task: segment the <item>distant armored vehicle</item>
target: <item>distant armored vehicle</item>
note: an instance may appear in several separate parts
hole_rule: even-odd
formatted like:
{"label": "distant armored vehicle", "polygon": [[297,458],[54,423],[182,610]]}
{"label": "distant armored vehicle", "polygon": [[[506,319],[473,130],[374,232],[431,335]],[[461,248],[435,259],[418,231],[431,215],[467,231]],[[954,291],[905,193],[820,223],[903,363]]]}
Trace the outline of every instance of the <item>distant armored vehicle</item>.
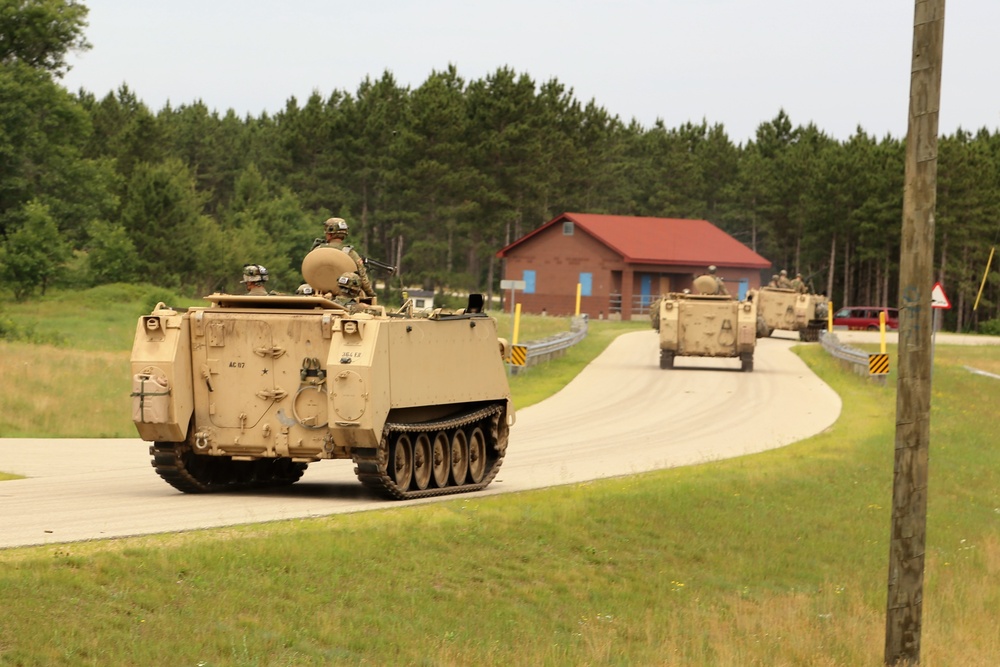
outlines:
{"label": "distant armored vehicle", "polygon": [[675,357],[706,357],[739,358],[742,371],[753,371],[753,357],[756,339],[757,308],[752,300],[738,301],[730,296],[705,293],[715,291],[716,285],[714,278],[703,276],[694,281],[695,293],[670,293],[660,298],[657,326],[659,333],[660,355],[660,368],[665,369],[674,368]]}
{"label": "distant armored vehicle", "polygon": [[771,287],[762,287],[750,293],[750,298],[756,303],[758,323],[757,330],[758,337],[769,337],[775,329],[793,331],[798,331],[800,340],[812,342],[819,340],[819,333],[827,327],[828,304],[824,296],[811,294],[803,294],[791,289]]}
{"label": "distant armored vehicle", "polygon": [[503,460],[514,415],[504,363],[509,345],[497,336],[496,321],[482,311],[482,295],[470,295],[468,307],[451,314],[440,310],[419,317],[408,303],[394,313],[370,301],[347,306],[337,303],[338,278],[354,264],[344,252],[329,247],[312,250],[303,262],[303,275],[311,289],[295,296],[214,294],[206,297],[210,305],[181,311],[158,304],[151,314],[139,318],[131,357],[133,420],[141,438],[151,442],[152,466],[166,482],[189,493],[294,483],[310,463],[324,459],[351,459],[360,482],[390,498],[405,499],[484,489],[494,478]]}

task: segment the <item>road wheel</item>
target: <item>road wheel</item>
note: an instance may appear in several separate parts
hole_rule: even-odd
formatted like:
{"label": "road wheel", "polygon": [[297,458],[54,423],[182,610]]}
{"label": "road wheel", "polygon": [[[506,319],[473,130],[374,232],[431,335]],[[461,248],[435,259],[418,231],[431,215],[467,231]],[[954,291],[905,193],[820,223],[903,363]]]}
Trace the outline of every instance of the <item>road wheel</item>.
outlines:
{"label": "road wheel", "polygon": [[469,445],[467,437],[464,431],[458,429],[453,436],[451,444],[451,471],[454,484],[458,486],[465,484],[469,463]]}
{"label": "road wheel", "polygon": [[472,483],[477,483],[481,482],[485,474],[487,461],[486,454],[486,441],[485,436],[481,428],[477,427],[469,434],[469,474]]}
{"label": "road wheel", "polygon": [[391,450],[391,457],[389,463],[389,473],[398,488],[404,491],[408,489],[413,475],[413,449],[411,441],[408,435],[404,433],[398,435]]}
{"label": "road wheel", "polygon": [[432,466],[434,483],[437,488],[445,488],[448,484],[450,468],[450,442],[446,433],[442,432],[438,432],[435,436],[432,445]]}
{"label": "road wheel", "polygon": [[424,490],[429,486],[432,470],[431,442],[429,436],[425,433],[421,433],[415,440],[413,444],[413,472],[414,484],[418,490]]}

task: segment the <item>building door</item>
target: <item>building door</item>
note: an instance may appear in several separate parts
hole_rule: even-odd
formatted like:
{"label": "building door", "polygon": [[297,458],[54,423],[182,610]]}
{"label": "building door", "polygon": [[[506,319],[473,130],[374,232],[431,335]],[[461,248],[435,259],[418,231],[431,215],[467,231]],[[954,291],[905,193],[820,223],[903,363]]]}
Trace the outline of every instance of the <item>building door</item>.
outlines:
{"label": "building door", "polygon": [[[623,280],[621,271],[611,271],[611,281],[609,295],[608,315],[621,313],[622,301],[622,282]],[[603,318],[603,310],[601,315]]]}
{"label": "building door", "polygon": [[748,278],[741,278],[739,282],[738,289],[738,300],[744,300],[748,291],[749,287],[749,282]]}

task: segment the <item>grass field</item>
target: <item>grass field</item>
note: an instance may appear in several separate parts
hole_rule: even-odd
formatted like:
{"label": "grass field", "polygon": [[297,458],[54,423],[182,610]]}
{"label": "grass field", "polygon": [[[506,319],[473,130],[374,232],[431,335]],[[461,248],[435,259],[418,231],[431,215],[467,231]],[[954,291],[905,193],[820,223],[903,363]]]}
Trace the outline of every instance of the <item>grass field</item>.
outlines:
{"label": "grass field", "polygon": [[[727,665],[882,665],[893,458],[895,395],[893,377],[884,388],[844,370],[813,344],[795,349],[843,397],[843,415],[829,431],[802,443],[748,457],[591,483],[496,497],[465,496],[432,505],[189,533],[0,551],[0,595],[6,612],[0,628],[0,665]],[[1000,458],[993,427],[1000,416],[997,381],[963,369],[1000,364],[1000,349],[937,346],[935,357],[922,658],[923,666],[1000,665],[1000,632],[994,613],[1000,606],[1000,489],[995,481]],[[586,361],[566,355],[566,368],[533,368],[514,382],[559,383],[548,376],[569,376]]]}
{"label": "grass field", "polygon": [[[112,285],[85,291],[55,293],[41,300],[22,304],[6,303],[2,312],[26,335],[27,341],[0,341],[0,403],[5,409],[0,412],[0,437],[136,437],[129,406],[130,378],[129,358],[137,317],[150,311],[158,300],[184,307],[205,304],[200,300],[183,300],[151,286]],[[531,341],[570,330],[569,318],[522,316],[519,327],[520,341]],[[595,323],[595,334],[585,346],[584,354],[596,355],[595,342],[603,348],[617,332],[637,324]],[[540,399],[539,391],[524,389],[514,407],[522,407]],[[509,314],[497,313],[498,329],[501,336],[509,337],[512,330]],[[532,384],[521,377],[517,384],[524,387]],[[581,350],[576,350],[573,359],[580,359]],[[39,345],[30,339],[45,341]]]}

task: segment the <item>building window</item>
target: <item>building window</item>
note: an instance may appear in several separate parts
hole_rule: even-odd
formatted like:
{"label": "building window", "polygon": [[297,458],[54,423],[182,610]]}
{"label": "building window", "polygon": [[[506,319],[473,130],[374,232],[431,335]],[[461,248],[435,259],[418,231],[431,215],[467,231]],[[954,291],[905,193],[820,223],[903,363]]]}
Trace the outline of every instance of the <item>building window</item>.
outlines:
{"label": "building window", "polygon": [[572,236],[574,233],[574,223],[571,221],[564,221],[562,227],[563,235],[568,236]]}

